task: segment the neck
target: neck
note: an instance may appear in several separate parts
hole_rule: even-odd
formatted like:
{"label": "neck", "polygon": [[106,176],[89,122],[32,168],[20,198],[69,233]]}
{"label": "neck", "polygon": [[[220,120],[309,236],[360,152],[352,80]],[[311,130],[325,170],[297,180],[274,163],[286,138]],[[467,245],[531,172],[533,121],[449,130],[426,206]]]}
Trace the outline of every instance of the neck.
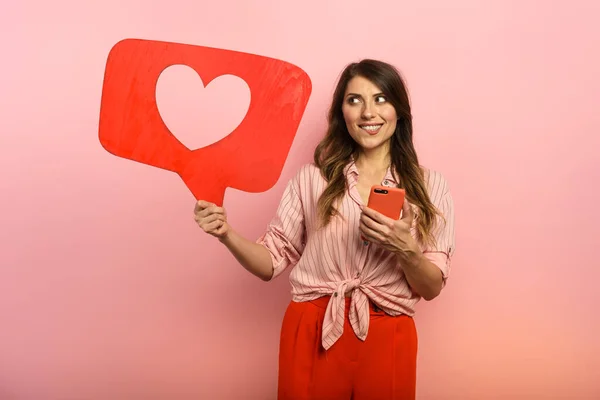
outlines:
{"label": "neck", "polygon": [[388,146],[381,146],[375,149],[366,150],[362,149],[359,151],[356,163],[357,168],[360,170],[372,172],[378,171],[385,170],[389,167],[391,161]]}

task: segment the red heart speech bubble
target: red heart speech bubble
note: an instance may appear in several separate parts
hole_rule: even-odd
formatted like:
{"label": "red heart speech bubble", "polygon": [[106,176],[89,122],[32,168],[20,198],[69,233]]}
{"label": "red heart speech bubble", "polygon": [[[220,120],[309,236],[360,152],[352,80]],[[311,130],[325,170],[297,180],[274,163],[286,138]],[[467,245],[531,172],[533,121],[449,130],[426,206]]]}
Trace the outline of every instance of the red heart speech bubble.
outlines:
{"label": "red heart speech bubble", "polygon": [[[195,198],[222,205],[225,191],[229,187],[249,192],[267,191],[277,182],[311,94],[312,85],[309,77],[301,68],[281,60],[235,51],[185,44],[137,39],[126,39],[117,43],[110,51],[105,71],[100,110],[99,137],[102,146],[114,155],[178,173]],[[251,97],[247,113],[238,127],[225,137],[207,146],[197,149],[189,149],[170,132],[160,116],[156,101],[156,86],[159,76],[166,68],[178,64],[186,65],[196,71],[206,86],[217,77],[224,75],[234,75],[244,80],[250,89]]]}

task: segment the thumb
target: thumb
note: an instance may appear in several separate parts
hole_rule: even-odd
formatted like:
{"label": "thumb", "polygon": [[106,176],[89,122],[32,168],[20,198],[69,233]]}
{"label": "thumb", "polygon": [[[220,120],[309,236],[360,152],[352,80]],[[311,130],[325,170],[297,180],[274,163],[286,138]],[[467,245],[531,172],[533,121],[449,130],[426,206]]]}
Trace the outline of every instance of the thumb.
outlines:
{"label": "thumb", "polygon": [[203,210],[211,206],[213,206],[213,204],[203,200],[198,200],[195,206],[195,212],[198,212]]}
{"label": "thumb", "polygon": [[411,205],[408,201],[405,200],[405,201],[402,208],[402,216],[401,220],[411,226],[414,217]]}

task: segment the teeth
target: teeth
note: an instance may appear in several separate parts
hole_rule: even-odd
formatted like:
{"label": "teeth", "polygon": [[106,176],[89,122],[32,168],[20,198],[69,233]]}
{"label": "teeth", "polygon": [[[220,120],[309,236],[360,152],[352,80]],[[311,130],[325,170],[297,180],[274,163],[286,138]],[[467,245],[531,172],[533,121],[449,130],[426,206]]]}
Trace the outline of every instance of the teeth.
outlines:
{"label": "teeth", "polygon": [[373,132],[378,130],[381,126],[382,125],[372,125],[370,126],[362,126],[362,128],[368,131],[373,131]]}

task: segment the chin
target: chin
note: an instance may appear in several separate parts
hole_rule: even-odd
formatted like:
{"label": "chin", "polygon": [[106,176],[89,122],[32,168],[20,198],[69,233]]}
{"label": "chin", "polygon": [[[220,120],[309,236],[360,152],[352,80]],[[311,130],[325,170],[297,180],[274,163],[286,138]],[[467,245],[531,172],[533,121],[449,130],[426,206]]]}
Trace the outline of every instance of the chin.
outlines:
{"label": "chin", "polygon": [[387,138],[383,139],[376,136],[374,137],[364,137],[357,141],[357,144],[362,148],[366,150],[373,150],[389,144],[390,138]]}

